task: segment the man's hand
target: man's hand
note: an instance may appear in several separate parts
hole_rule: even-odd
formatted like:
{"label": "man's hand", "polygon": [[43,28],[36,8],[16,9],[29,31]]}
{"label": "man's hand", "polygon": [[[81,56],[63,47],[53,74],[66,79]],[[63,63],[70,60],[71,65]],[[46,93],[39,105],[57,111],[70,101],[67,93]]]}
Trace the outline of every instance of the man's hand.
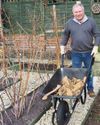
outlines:
{"label": "man's hand", "polygon": [[95,56],[98,52],[98,46],[94,46],[92,51],[91,54],[91,55]]}
{"label": "man's hand", "polygon": [[61,55],[65,54],[65,46],[60,46],[60,49]]}

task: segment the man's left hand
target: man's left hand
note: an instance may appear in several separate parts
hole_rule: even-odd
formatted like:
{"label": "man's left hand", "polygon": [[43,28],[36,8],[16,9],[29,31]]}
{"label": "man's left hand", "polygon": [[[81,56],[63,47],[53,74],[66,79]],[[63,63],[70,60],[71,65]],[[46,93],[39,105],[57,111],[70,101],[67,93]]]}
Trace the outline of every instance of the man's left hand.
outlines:
{"label": "man's left hand", "polygon": [[94,46],[92,51],[91,54],[92,55],[95,57],[95,56],[98,52],[98,46]]}

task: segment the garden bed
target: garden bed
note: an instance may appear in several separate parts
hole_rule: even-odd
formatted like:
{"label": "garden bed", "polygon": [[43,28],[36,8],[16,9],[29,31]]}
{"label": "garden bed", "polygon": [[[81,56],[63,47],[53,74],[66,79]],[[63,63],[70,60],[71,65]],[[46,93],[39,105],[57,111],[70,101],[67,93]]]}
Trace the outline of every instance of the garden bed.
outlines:
{"label": "garden bed", "polygon": [[89,114],[89,115],[84,125],[100,125],[100,90],[99,93],[95,100],[92,108],[90,113]]}

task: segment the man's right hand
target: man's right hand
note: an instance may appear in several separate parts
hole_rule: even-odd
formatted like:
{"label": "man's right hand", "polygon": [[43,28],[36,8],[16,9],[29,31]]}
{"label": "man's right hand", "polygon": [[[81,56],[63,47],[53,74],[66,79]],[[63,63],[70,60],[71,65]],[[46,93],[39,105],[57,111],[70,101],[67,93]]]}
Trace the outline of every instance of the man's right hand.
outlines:
{"label": "man's right hand", "polygon": [[60,46],[60,51],[61,55],[65,54],[65,46]]}

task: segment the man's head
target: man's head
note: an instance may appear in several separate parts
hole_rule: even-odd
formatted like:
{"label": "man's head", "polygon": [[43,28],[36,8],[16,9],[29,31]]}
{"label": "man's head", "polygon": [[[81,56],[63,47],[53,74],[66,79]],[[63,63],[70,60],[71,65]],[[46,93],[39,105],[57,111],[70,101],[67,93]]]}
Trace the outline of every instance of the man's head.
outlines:
{"label": "man's head", "polygon": [[85,12],[84,11],[84,7],[81,3],[77,3],[73,5],[72,11],[75,18],[79,21],[80,21],[84,18]]}

